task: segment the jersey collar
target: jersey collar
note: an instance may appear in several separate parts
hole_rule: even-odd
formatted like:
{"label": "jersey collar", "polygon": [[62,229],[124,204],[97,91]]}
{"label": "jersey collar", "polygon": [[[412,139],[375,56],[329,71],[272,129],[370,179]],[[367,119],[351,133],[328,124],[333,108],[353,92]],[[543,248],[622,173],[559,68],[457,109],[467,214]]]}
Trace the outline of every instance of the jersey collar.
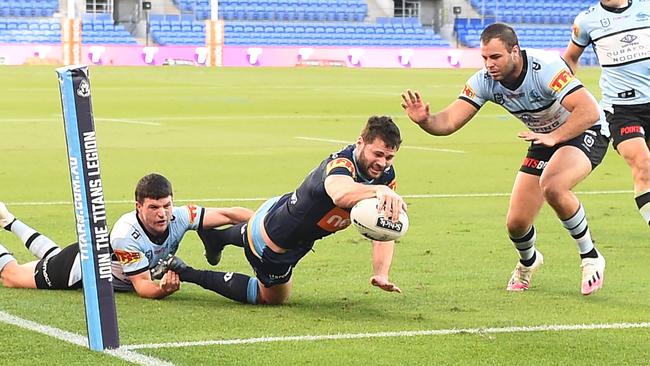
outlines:
{"label": "jersey collar", "polygon": [[628,0],[628,4],[626,6],[619,8],[609,7],[600,2],[601,7],[607,11],[615,13],[621,13],[628,9],[632,4],[632,0]]}

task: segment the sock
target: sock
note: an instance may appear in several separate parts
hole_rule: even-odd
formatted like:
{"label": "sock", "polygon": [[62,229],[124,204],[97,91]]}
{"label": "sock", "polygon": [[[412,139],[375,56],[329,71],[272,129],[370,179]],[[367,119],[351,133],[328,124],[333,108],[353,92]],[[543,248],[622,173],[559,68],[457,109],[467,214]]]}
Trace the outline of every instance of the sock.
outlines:
{"label": "sock", "polygon": [[536,239],[536,231],[534,226],[531,226],[526,234],[519,238],[513,238],[511,235],[510,238],[515,246],[519,254],[520,258],[520,263],[526,266],[531,266],[534,262],[536,258],[536,251],[534,246]]}
{"label": "sock", "polygon": [[240,273],[199,270],[189,267],[181,273],[179,273],[180,280],[184,282],[190,282],[217,293],[229,299],[243,303],[256,304],[257,302],[258,283],[257,279]]}
{"label": "sock", "polygon": [[16,260],[12,254],[2,245],[0,243],[0,273],[1,273],[5,266],[9,263]]}
{"label": "sock", "polygon": [[638,208],[644,220],[650,225],[650,189],[643,192],[639,193],[635,196],[635,200]]}
{"label": "sock", "polygon": [[594,246],[589,229],[584,208],[581,203],[576,213],[570,218],[566,220],[562,220],[562,224],[576,241],[581,257],[589,256],[593,255]]}
{"label": "sock", "polygon": [[20,238],[30,252],[39,259],[42,259],[51,255],[57,254],[62,250],[52,240],[38,232],[21,221],[16,218],[10,226],[10,231]]}
{"label": "sock", "polygon": [[[243,232],[242,234],[243,226],[247,223],[243,222],[232,226],[225,229],[218,229],[204,230],[202,234],[209,240],[208,245],[215,243],[220,246],[224,246],[228,244],[234,245],[240,247],[244,247],[243,238]],[[204,240],[204,246],[206,243]]]}

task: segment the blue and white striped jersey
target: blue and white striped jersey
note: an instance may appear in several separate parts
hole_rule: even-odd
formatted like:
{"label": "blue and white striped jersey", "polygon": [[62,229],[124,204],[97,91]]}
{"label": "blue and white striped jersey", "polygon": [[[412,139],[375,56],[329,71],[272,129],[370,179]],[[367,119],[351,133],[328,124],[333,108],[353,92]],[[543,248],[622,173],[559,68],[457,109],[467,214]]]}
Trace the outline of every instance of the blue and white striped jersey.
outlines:
{"label": "blue and white striped jersey", "polygon": [[[571,113],[561,103],[564,97],[583,87],[582,83],[576,79],[564,61],[557,53],[535,50],[522,50],[522,56],[524,64],[521,75],[514,89],[510,89],[493,79],[485,68],[475,73],[467,82],[459,97],[479,109],[488,101],[500,104],[510,113],[524,123],[531,131],[541,133],[548,133],[563,125]],[[600,130],[603,135],[610,136],[604,114],[601,109],[599,120],[595,121],[594,125],[600,126]]]}
{"label": "blue and white striped jersey", "polygon": [[650,103],[650,0],[631,0],[628,7],[617,10],[605,7],[600,3],[579,14],[574,20],[572,40],[577,46],[584,47],[592,44],[602,69],[600,84],[603,97],[602,102],[603,108],[611,112],[612,104],[632,105]]}

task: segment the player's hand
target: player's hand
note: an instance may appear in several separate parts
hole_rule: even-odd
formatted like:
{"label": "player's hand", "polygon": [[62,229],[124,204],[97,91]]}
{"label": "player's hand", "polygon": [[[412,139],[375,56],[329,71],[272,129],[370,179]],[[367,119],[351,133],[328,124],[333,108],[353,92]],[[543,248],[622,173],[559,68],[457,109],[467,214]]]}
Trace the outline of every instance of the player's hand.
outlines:
{"label": "player's hand", "polygon": [[391,282],[390,282],[386,276],[379,275],[375,275],[371,277],[370,283],[374,286],[378,287],[383,290],[389,292],[393,292],[402,293],[401,289]]}
{"label": "player's hand", "polygon": [[159,284],[160,288],[168,294],[178,291],[180,288],[180,280],[178,274],[175,272],[170,270],[163,276]]}
{"label": "player's hand", "polygon": [[386,186],[377,186],[376,196],[378,200],[378,212],[383,212],[385,217],[390,219],[394,222],[398,222],[401,209],[406,210],[407,208],[406,204],[401,196],[391,189]]}
{"label": "player's hand", "polygon": [[556,140],[551,134],[547,134],[537,133],[530,131],[526,131],[518,133],[518,137],[526,141],[532,142],[535,145],[543,145],[548,147],[552,147],[556,145],[559,141]]}
{"label": "player's hand", "polygon": [[401,94],[402,100],[401,106],[404,108],[409,118],[414,122],[419,125],[425,124],[430,115],[430,110],[429,103],[423,103],[420,94],[416,91],[407,90],[407,91]]}

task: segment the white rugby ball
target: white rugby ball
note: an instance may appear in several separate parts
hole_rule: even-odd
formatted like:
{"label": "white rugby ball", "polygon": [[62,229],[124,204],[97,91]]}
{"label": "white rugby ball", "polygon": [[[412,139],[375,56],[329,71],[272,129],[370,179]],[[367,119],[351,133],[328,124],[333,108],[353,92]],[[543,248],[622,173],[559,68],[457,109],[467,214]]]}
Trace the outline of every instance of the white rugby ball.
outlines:
{"label": "white rugby ball", "polygon": [[403,236],[409,228],[409,220],[405,211],[401,210],[398,221],[394,222],[389,218],[384,217],[383,212],[378,212],[378,198],[369,198],[360,201],[351,209],[350,216],[351,221],[354,227],[365,237],[372,240],[383,241],[388,241],[395,240]]}

